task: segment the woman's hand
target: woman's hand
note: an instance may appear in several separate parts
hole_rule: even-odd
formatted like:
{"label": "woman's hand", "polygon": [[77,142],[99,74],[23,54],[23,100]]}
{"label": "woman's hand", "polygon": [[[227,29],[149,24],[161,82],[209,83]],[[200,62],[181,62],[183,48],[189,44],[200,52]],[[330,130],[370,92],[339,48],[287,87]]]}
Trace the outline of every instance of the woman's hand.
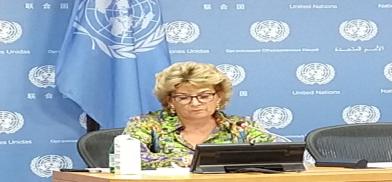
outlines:
{"label": "woman's hand", "polygon": [[176,168],[177,167],[189,167],[191,164],[193,156],[192,154],[190,154],[183,156],[181,159],[181,160],[174,162],[171,163],[172,167]]}

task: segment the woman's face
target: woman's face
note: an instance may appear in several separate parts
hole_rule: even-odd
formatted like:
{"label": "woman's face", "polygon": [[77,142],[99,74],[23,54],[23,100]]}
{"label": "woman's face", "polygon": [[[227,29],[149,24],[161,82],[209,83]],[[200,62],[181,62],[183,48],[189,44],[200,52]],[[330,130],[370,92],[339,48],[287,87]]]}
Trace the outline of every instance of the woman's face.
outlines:
{"label": "woman's face", "polygon": [[221,99],[212,86],[208,87],[196,87],[190,84],[183,84],[179,86],[171,96],[169,103],[171,105],[175,108],[177,115],[182,119],[192,120],[193,119],[199,119],[211,117],[216,110],[216,108],[219,103]]}

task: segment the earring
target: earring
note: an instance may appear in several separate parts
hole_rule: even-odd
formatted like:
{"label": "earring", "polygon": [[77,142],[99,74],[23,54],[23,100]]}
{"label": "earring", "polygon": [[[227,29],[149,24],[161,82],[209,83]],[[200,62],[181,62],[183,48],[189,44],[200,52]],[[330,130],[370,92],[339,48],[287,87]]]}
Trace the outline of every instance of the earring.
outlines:
{"label": "earring", "polygon": [[220,104],[218,103],[216,107],[216,111],[218,111],[222,108],[220,108]]}
{"label": "earring", "polygon": [[175,116],[176,115],[176,111],[173,105],[169,105],[169,112],[171,116]]}

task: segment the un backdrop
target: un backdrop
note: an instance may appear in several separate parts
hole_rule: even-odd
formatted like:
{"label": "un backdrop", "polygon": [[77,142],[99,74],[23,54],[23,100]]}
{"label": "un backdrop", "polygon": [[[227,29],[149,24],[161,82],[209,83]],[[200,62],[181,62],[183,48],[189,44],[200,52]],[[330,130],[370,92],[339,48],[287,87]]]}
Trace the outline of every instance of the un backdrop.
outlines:
{"label": "un backdrop", "polygon": [[[233,80],[234,96],[226,112],[250,117],[286,140],[301,140],[309,130],[323,126],[339,124],[349,124],[388,121],[392,121],[392,53],[391,49],[392,15],[392,1],[383,0],[365,1],[309,1],[223,0],[188,1],[184,0],[160,0],[161,8],[164,21],[167,25],[166,36],[172,61],[195,60],[214,64]],[[78,105],[58,92],[55,84],[57,60],[74,4],[71,0],[58,1],[52,0],[18,1],[0,0],[0,60],[1,68],[0,77],[2,85],[0,91],[0,175],[4,181],[49,181],[54,168],[78,168],[84,166],[76,151],[75,142],[85,131],[85,113]],[[151,5],[155,0],[115,1],[135,5]],[[87,2],[115,2],[90,0]]]}

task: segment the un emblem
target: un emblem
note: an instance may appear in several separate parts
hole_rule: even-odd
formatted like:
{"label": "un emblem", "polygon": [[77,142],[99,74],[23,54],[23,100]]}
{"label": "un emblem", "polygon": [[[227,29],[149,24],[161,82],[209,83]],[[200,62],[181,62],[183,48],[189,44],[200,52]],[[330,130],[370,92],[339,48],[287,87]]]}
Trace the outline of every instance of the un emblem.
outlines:
{"label": "un emblem", "polygon": [[168,24],[166,30],[166,40],[170,43],[190,43],[197,39],[199,37],[200,31],[198,25],[192,22],[180,21],[175,21]]}
{"label": "un emblem", "polygon": [[362,105],[354,105],[356,106],[352,106],[346,107],[343,111],[342,117],[347,124],[369,123],[374,123],[378,121],[380,117],[380,112],[378,108],[374,106]]}
{"label": "un emblem", "polygon": [[272,128],[283,128],[290,124],[293,118],[292,112],[288,109],[287,108],[275,107],[269,107],[265,108],[260,108],[256,110],[253,114],[253,120],[257,122],[265,128],[269,129]]}
{"label": "un emblem", "polygon": [[31,170],[37,175],[41,177],[47,177],[47,178],[52,176],[53,170],[57,170],[63,168],[72,168],[73,164],[71,159],[70,158],[66,156],[52,155],[47,155],[40,157],[41,156],[36,157],[31,161],[30,166]]}
{"label": "un emblem", "polygon": [[335,75],[335,73],[334,69],[331,65],[327,64],[317,63],[311,63],[307,64],[304,64],[299,66],[296,71],[296,76],[302,83],[311,85],[318,84],[320,85],[329,83],[330,81],[334,79]]}
{"label": "un emblem", "polygon": [[223,73],[228,76],[231,81],[233,86],[240,84],[245,78],[245,72],[243,67],[237,65],[225,64],[219,64],[221,65],[217,65],[216,68]]}
{"label": "un emblem", "polygon": [[7,43],[11,43],[15,41],[20,38],[22,34],[22,30],[21,26],[17,23],[16,22],[12,22],[0,20],[0,42]]}
{"label": "un emblem", "polygon": [[23,116],[19,113],[15,112],[4,111],[0,111],[0,134],[3,133],[7,134],[14,133],[20,129],[21,129],[24,124],[24,120]]}
{"label": "un emblem", "polygon": [[289,27],[287,23],[281,21],[269,20],[264,20],[266,21],[257,22],[253,23],[250,28],[250,33],[253,38],[260,42],[278,42],[282,41],[288,37],[290,31]]}
{"label": "un emblem", "polygon": [[384,74],[387,79],[392,82],[392,63],[387,64],[384,68]]}
{"label": "un emblem", "polygon": [[31,83],[40,88],[45,88],[50,87],[54,88],[55,86],[55,67],[52,65],[46,65],[39,67],[35,67],[30,70],[28,76]]}
{"label": "un emblem", "polygon": [[75,34],[81,34],[91,37],[93,50],[96,44],[104,53],[113,58],[123,59],[136,57],[135,53],[149,51],[155,48],[158,44],[164,40],[165,34],[165,27],[160,25],[161,19],[159,6],[157,0],[107,0],[103,1],[99,0],[87,0],[84,12],[79,14],[77,18],[77,22],[73,26],[76,30]]}
{"label": "un emblem", "polygon": [[368,20],[356,19],[352,19],[354,20],[345,21],[340,25],[339,29],[339,33],[346,39],[350,41],[366,41],[371,39],[376,36],[378,30],[377,29],[377,25],[372,21]]}

